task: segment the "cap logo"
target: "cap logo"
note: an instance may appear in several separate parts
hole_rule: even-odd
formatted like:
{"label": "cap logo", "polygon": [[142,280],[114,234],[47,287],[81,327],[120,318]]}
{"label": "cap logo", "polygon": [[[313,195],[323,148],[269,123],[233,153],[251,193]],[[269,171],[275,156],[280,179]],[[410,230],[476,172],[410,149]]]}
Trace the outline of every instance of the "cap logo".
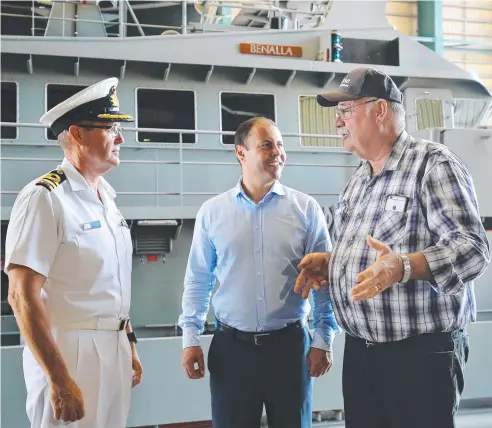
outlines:
{"label": "cap logo", "polygon": [[110,90],[109,97],[111,105],[111,107],[118,108],[119,108],[119,101],[117,97],[116,88],[113,86]]}
{"label": "cap logo", "polygon": [[343,79],[340,85],[340,87],[348,87],[350,82],[350,78],[347,78],[347,77]]}

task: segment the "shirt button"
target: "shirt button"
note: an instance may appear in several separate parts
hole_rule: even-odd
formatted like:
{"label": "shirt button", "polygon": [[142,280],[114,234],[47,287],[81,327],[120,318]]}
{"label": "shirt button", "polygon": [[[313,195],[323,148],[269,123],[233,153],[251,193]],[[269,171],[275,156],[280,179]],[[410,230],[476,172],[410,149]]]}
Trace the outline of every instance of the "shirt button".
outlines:
{"label": "shirt button", "polygon": [[354,242],[354,237],[351,237],[348,242],[350,244],[352,244],[353,240]]}
{"label": "shirt button", "polygon": [[261,295],[259,298],[258,296],[258,300],[261,301],[262,299]]}
{"label": "shirt button", "polygon": [[260,276],[261,276],[261,272],[258,272],[257,275]]}
{"label": "shirt button", "polygon": [[256,225],[256,229],[260,228],[259,227],[259,225]]}
{"label": "shirt button", "polygon": [[256,248],[256,252],[259,252],[261,250],[258,248]]}

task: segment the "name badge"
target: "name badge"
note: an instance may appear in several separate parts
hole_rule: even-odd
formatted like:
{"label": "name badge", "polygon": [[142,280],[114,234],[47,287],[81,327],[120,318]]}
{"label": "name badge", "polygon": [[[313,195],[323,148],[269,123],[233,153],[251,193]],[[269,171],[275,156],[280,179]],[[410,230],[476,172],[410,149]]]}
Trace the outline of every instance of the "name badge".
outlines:
{"label": "name badge", "polygon": [[385,209],[386,211],[405,212],[407,207],[408,199],[407,197],[398,195],[389,195],[386,202]]}
{"label": "name badge", "polygon": [[100,220],[96,220],[91,222],[82,224],[82,228],[84,231],[94,229],[101,228],[101,224]]}

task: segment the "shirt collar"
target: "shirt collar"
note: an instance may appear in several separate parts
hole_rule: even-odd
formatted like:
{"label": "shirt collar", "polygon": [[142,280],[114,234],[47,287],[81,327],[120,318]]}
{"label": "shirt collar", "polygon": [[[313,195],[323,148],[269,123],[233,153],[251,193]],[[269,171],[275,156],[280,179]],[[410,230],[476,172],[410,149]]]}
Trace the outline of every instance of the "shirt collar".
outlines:
{"label": "shirt collar", "polygon": [[[60,167],[64,172],[69,182],[71,187],[74,192],[86,190],[90,190],[90,186],[85,179],[73,165],[68,158],[64,157]],[[102,177],[98,177],[98,187],[106,192],[110,197],[114,199],[116,197],[116,193],[112,186]]]}
{"label": "shirt collar", "polygon": [[389,157],[385,163],[384,169],[389,170],[396,170],[398,167],[401,159],[407,147],[406,141],[408,137],[407,131],[402,131],[402,132],[396,141],[393,146]]}
{"label": "shirt collar", "polygon": [[[282,184],[277,180],[272,187],[269,192],[265,195],[264,199],[271,193],[273,193],[281,196],[286,194],[285,190]],[[241,195],[249,199],[249,198],[244,191],[242,184],[242,175],[239,180],[234,189],[234,193],[236,197],[237,196]]]}
{"label": "shirt collar", "polygon": [[[407,147],[407,140],[409,137],[408,133],[404,129],[401,133],[393,145],[389,156],[385,163],[382,171],[389,170],[394,170],[398,169],[400,161]],[[369,161],[363,159],[362,163],[364,166],[364,170],[367,175],[371,175],[371,167]]]}

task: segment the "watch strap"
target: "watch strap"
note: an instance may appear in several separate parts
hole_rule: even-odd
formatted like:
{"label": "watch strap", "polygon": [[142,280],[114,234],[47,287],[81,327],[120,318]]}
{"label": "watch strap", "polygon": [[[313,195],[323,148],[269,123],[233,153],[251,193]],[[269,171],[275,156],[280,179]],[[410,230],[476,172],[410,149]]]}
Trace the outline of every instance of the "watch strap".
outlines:
{"label": "watch strap", "polygon": [[128,340],[131,342],[137,343],[137,339],[135,334],[133,331],[129,333],[127,333]]}
{"label": "watch strap", "polygon": [[408,255],[404,254],[400,254],[399,256],[402,260],[404,269],[403,279],[399,282],[403,283],[407,283],[410,278],[411,272],[411,266],[410,261]]}

